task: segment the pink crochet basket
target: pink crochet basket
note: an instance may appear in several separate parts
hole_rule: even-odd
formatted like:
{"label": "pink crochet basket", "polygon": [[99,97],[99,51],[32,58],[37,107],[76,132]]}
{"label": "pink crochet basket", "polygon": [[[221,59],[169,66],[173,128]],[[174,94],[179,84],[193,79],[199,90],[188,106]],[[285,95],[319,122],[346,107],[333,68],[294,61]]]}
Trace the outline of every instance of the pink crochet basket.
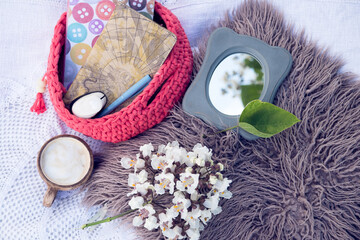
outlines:
{"label": "pink crochet basket", "polygon": [[[47,83],[50,96],[53,105],[60,118],[71,128],[86,135],[96,139],[108,142],[118,142],[127,140],[141,133],[159,123],[166,117],[169,111],[174,105],[183,95],[190,81],[190,75],[192,70],[193,58],[189,42],[185,33],[177,17],[166,8],[157,2],[155,5],[155,11],[163,20],[167,28],[177,36],[177,41],[173,49],[167,59],[156,74],[148,86],[134,100],[130,105],[122,109],[118,112],[96,119],[85,119],[79,118],[71,114],[64,104],[62,99],[65,90],[58,76],[58,65],[63,46],[66,38],[65,34],[66,28],[66,13],[62,14],[55,28],[49,55],[48,62],[47,71],[43,79]],[[38,113],[46,110],[44,104],[39,98],[43,98],[40,92],[38,95],[37,100],[31,110]]]}

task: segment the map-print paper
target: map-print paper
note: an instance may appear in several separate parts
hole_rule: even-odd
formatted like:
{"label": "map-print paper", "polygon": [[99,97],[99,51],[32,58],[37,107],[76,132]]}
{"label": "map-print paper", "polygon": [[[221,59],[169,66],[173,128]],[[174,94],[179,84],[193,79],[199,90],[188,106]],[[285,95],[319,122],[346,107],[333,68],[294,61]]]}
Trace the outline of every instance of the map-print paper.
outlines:
{"label": "map-print paper", "polygon": [[85,63],[78,73],[74,81],[67,92],[63,100],[67,106],[76,98],[88,92],[100,91],[104,92],[108,99],[106,107],[114,101],[135,83],[147,75],[152,75],[156,73],[167,57],[176,42],[176,37],[173,33],[147,18],[125,5],[119,4],[93,47]]}
{"label": "map-print paper", "polygon": [[72,83],[81,67],[85,62],[92,48],[111,16],[116,6],[120,4],[125,4],[146,17],[152,20],[154,12],[154,4],[155,0],[68,0],[67,29],[67,35],[65,51],[66,56],[65,57],[64,69],[62,77],[65,88],[68,89],[71,83]]}

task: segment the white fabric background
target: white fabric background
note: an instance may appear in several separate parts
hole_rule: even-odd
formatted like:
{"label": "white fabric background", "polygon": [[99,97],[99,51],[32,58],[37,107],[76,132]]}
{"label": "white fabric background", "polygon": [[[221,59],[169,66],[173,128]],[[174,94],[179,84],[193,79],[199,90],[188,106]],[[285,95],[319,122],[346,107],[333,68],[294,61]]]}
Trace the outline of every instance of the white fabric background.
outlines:
{"label": "white fabric background", "polygon": [[[84,138],[95,152],[101,151],[101,143],[84,136],[68,128],[57,116],[49,100],[48,93],[44,94],[48,111],[38,116],[29,110],[35,98],[36,93],[35,88],[37,79],[44,75],[54,25],[62,12],[66,10],[66,0],[0,0],[0,162],[0,239],[131,239],[129,230],[117,220],[92,229],[82,231],[79,227],[96,212],[96,208],[88,210],[80,205],[83,194],[76,191],[60,192],[51,208],[42,207],[42,200],[46,187],[36,172],[36,155],[42,144],[51,137],[65,133],[75,134]],[[347,63],[343,71],[351,71],[360,75],[360,0],[298,0],[274,0],[275,5],[282,9],[287,19],[299,28],[304,27],[309,36],[321,46],[329,47],[332,53],[343,57]],[[203,0],[162,0],[161,2],[178,16],[190,40],[192,46],[196,46],[196,41],[203,33],[205,28],[219,19],[225,11],[237,5],[243,1]]]}

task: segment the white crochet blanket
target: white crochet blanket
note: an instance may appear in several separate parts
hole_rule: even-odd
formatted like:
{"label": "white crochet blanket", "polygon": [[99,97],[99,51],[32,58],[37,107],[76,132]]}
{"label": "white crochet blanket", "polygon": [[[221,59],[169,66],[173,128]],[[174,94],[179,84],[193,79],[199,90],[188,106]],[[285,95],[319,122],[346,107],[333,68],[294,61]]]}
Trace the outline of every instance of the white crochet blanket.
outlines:
{"label": "white crochet blanket", "polygon": [[[77,191],[59,192],[52,208],[46,208],[41,205],[46,186],[37,173],[36,164],[37,152],[46,140],[56,135],[67,133],[78,135],[86,140],[95,152],[99,152],[103,143],[91,139],[68,128],[57,116],[50,103],[48,93],[45,94],[45,100],[48,110],[39,116],[29,110],[35,98],[35,83],[45,72],[48,53],[54,26],[60,15],[66,8],[66,0],[0,0],[0,7],[0,162],[0,239],[132,239],[131,231],[118,220],[85,230],[79,229],[98,209],[85,209],[81,204],[82,194]],[[360,74],[360,30],[360,0],[335,0],[299,1],[277,0],[276,4],[283,9],[287,18],[299,27],[305,27],[308,34],[322,45],[329,46],[332,53],[342,55],[348,63],[345,69]],[[202,0],[162,0],[161,2],[178,16],[193,46],[209,24],[215,22],[222,16],[224,11],[240,3],[242,1]]]}

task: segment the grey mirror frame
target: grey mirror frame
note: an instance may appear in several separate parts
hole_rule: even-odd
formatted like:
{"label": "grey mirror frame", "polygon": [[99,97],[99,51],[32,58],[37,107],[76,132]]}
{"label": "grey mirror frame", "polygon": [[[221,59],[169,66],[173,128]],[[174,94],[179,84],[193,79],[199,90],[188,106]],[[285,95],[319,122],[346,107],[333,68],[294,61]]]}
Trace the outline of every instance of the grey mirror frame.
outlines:
{"label": "grey mirror frame", "polygon": [[[221,61],[231,54],[238,53],[246,53],[251,55],[261,64],[264,74],[264,86],[259,99],[266,102],[272,102],[280,85],[288,74],[292,65],[292,58],[290,53],[284,48],[271,46],[260,40],[249,36],[239,34],[228,28],[217,28],[211,35],[208,40],[206,53],[201,67],[197,75],[185,94],[182,104],[184,111],[201,119],[207,123],[212,125],[221,130],[238,125],[238,120],[240,115],[226,115],[216,109],[211,102],[208,93],[210,80],[214,71]],[[258,137],[238,127],[239,134],[247,140],[256,140]]]}

